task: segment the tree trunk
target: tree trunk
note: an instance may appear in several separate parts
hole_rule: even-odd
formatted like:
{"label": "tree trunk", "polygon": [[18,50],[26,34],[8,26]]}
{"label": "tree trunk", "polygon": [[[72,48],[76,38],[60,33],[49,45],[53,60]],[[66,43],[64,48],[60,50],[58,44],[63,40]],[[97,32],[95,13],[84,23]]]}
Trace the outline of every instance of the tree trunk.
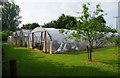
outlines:
{"label": "tree trunk", "polygon": [[88,60],[92,61],[92,50],[90,48],[90,59]]}
{"label": "tree trunk", "polygon": [[89,61],[92,61],[92,50],[93,40],[90,40],[89,38]]}
{"label": "tree trunk", "polygon": [[88,60],[92,61],[92,47],[91,45],[89,51],[90,55],[89,57],[91,58]]}
{"label": "tree trunk", "polygon": [[90,57],[89,49],[88,45],[87,47],[88,59],[89,60],[90,59],[89,55]]}

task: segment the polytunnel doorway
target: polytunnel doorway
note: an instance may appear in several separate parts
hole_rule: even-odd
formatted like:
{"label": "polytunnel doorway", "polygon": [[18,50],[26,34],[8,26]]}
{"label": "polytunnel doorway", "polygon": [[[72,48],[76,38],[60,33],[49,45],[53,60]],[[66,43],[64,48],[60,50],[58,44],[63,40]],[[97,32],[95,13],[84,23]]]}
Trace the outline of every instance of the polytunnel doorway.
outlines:
{"label": "polytunnel doorway", "polygon": [[50,53],[51,55],[52,51],[52,42],[48,33],[46,32],[48,31],[44,31],[46,30],[41,27],[38,27],[34,29],[31,33],[29,37],[29,47],[34,49],[35,48],[36,48],[44,52],[45,53]]}
{"label": "polytunnel doorway", "polygon": [[[43,50],[43,46],[44,42],[43,35],[44,32],[35,32],[33,33],[32,34],[32,45],[33,49],[36,48],[40,50]],[[38,35],[40,36],[37,36]]]}

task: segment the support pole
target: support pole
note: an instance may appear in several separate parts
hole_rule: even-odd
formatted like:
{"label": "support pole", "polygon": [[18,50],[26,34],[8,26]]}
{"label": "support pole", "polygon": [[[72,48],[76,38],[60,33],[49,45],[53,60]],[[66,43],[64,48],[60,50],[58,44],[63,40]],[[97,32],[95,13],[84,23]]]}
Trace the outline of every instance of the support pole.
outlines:
{"label": "support pole", "polygon": [[32,33],[32,47],[34,50],[34,33]]}

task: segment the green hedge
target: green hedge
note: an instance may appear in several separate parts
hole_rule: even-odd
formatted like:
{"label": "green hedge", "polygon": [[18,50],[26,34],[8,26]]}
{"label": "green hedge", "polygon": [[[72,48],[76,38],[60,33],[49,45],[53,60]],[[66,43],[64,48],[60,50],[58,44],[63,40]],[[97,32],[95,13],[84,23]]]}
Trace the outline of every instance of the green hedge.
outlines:
{"label": "green hedge", "polygon": [[7,37],[10,35],[12,35],[12,31],[2,31],[1,33],[0,31],[0,36],[2,36],[2,41],[7,41]]}

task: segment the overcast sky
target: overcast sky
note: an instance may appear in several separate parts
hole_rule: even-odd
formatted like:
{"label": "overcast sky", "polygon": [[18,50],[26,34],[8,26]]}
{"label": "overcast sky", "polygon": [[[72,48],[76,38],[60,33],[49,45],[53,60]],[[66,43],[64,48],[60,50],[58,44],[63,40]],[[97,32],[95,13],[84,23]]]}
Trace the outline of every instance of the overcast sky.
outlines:
{"label": "overcast sky", "polygon": [[20,14],[22,17],[21,22],[22,20],[22,24],[21,25],[23,24],[36,22],[40,24],[40,25],[44,25],[43,24],[51,21],[54,20],[58,19],[58,18],[63,12],[66,15],[77,16],[81,15],[76,13],[76,12],[80,12],[82,11],[82,7],[81,4],[88,2],[90,2],[91,3],[90,8],[91,12],[92,11],[95,9],[95,5],[99,3],[100,3],[102,8],[107,13],[107,17],[106,15],[105,17],[107,24],[108,25],[113,26],[111,27],[115,28],[115,18],[112,18],[118,16],[118,1],[120,0],[83,0],[85,1],[81,0],[13,0],[15,1],[17,5],[19,5],[21,9],[21,13]]}

